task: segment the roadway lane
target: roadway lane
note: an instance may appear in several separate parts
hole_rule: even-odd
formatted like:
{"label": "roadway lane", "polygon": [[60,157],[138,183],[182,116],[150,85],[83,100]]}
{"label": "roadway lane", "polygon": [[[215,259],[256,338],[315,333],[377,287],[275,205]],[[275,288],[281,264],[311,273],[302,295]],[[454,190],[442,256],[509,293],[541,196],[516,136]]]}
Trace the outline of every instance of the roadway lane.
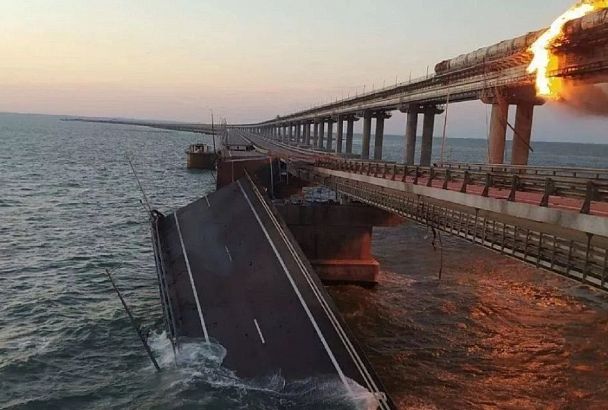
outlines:
{"label": "roadway lane", "polygon": [[382,392],[383,388],[353,341],[317,277],[272,207],[246,177],[162,219],[160,223],[161,242],[170,297],[176,320],[178,344],[184,337],[206,339],[220,343],[228,352],[223,364],[242,377],[251,378],[279,373],[292,380],[324,375],[333,375],[340,378],[348,391],[348,377],[373,392]]}

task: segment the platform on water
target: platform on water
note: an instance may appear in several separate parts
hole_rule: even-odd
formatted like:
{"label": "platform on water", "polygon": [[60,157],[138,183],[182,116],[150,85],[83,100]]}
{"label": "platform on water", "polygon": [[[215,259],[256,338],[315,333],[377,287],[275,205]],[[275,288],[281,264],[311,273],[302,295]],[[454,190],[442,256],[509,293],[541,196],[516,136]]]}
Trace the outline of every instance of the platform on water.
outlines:
{"label": "platform on water", "polygon": [[239,377],[250,378],[279,374],[289,380],[298,380],[319,376],[335,376],[342,382],[347,392],[353,392],[352,380],[370,392],[379,400],[379,408],[386,409],[393,407],[376,375],[353,339],[309,262],[272,204],[250,178],[246,176],[168,216],[157,215],[153,222],[153,235],[166,321],[173,340],[178,346],[183,341],[197,339],[219,343],[228,350],[223,365],[236,372]]}
{"label": "platform on water", "polygon": [[215,169],[217,158],[218,160],[218,154],[210,147],[206,144],[193,144],[186,150],[187,158],[187,168],[192,169],[201,169],[210,170]]}

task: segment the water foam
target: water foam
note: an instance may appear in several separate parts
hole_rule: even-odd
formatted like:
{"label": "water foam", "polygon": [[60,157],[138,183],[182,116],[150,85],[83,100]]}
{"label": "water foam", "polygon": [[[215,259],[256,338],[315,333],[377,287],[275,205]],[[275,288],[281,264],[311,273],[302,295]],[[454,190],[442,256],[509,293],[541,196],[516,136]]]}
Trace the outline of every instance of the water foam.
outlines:
{"label": "water foam", "polygon": [[345,387],[338,376],[318,376],[289,382],[279,373],[253,379],[241,379],[232,371],[222,366],[227,350],[218,343],[207,343],[201,340],[182,341],[174,353],[172,344],[165,332],[151,334],[150,345],[161,367],[172,374],[167,380],[166,388],[176,396],[189,396],[185,392],[197,390],[197,386],[204,385],[215,390],[221,395],[231,395],[238,402],[256,403],[261,406],[269,408],[312,408],[369,410],[378,408],[378,402],[372,393],[352,380],[348,379],[352,394]]}

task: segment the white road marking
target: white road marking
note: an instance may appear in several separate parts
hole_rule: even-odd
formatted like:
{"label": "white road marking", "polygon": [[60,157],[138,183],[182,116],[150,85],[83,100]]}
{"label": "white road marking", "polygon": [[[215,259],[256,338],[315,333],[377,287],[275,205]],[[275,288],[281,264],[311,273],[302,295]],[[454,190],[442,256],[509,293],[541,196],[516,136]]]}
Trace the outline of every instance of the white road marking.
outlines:
{"label": "white road marking", "polygon": [[185,247],[178,218],[177,215],[177,211],[173,214],[175,219],[177,230],[181,245],[188,273],[198,312],[201,324],[206,342],[209,343],[209,338],[203,315],[198,295],[193,278],[190,264]]}
{"label": "white road marking", "polygon": [[227,254],[230,261],[231,263],[233,260],[231,254],[227,246],[225,246],[225,249]]}
{"label": "white road marking", "polygon": [[209,208],[211,207],[209,206],[211,206],[207,195],[205,195],[205,199]]}
{"label": "white road marking", "polygon": [[265,340],[262,333],[258,323],[255,317],[253,321],[258,332],[262,344],[265,344]]}
{"label": "white road marking", "polygon": [[[325,300],[320,293],[316,284],[296,251],[291,243],[287,238],[281,225],[274,216],[272,212],[255,186],[253,186],[254,192],[260,201],[267,214],[277,229],[284,242],[296,260],[296,262],[318,300],[344,344],[349,354],[357,366],[370,391],[383,395],[384,393],[380,392],[375,382],[369,373],[368,369],[363,363],[335,316],[333,312]],[[389,408],[386,401],[379,400],[381,408]]]}
{"label": "white road marking", "polygon": [[274,252],[286,276],[306,313],[321,342],[338,374],[343,383],[350,394],[353,395],[352,389],[347,380],[328,343],[322,333],[293,278],[290,273],[283,259],[277,249],[268,232],[262,222],[257,212],[253,206],[249,198],[244,190],[240,181],[237,181],[240,189],[259,225],[262,229],[266,238]]}

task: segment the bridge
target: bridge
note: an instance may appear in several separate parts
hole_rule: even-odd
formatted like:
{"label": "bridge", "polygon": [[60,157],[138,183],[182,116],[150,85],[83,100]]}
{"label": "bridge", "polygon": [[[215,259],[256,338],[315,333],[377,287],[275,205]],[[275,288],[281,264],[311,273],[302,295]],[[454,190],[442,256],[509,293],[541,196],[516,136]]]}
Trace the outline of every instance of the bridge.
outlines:
{"label": "bridge", "polygon": [[[527,50],[542,32],[534,32],[437,64],[433,75],[254,124],[237,124],[221,127],[222,150],[217,168],[217,191],[167,216],[152,213],[152,235],[166,324],[175,347],[193,338],[219,342],[228,349],[224,365],[246,378],[277,372],[292,380],[318,375],[334,376],[351,396],[360,385],[370,392],[379,408],[394,408],[392,401],[336,311],[320,281],[374,283],[379,268],[370,251],[372,226],[393,224],[396,217],[422,224],[434,231],[458,236],[468,241],[603,290],[608,290],[608,169],[527,166],[534,108],[544,103],[534,89],[535,78],[526,72],[531,56]],[[477,99],[492,105],[488,164],[432,163],[431,155],[435,117],[452,103]],[[605,80],[608,70],[608,9],[568,23],[565,38],[553,50],[560,64],[549,75],[590,85]],[[407,113],[403,163],[382,160],[384,121],[396,111]],[[297,202],[306,188],[325,188],[332,200]],[[204,133],[208,127],[198,124],[136,124]],[[353,152],[354,121],[363,120],[362,152]],[[514,131],[512,164],[504,164],[506,133],[510,126]],[[423,114],[422,150],[418,162],[414,157],[419,115]],[[509,105],[517,105],[514,127],[508,121]],[[372,122],[376,121],[372,152]]]}
{"label": "bridge", "polygon": [[[367,204],[465,238],[481,245],[606,290],[608,274],[608,170],[596,169],[528,167],[534,107],[545,103],[537,95],[534,75],[527,72],[532,56],[528,48],[545,30],[540,30],[438,63],[434,73],[425,77],[258,123],[231,125],[229,133],[248,139],[258,148],[282,160],[291,176],[300,179],[302,184],[324,185],[350,200]],[[435,118],[449,104],[477,99],[493,106],[488,140],[489,155],[487,164],[432,163],[431,157]],[[562,39],[552,48],[559,64],[549,73],[551,77],[586,84],[604,82],[608,77],[608,8],[567,23]],[[403,163],[383,161],[383,149],[384,121],[396,111],[407,113],[405,131]],[[353,152],[354,121],[364,120],[361,152]],[[514,133],[511,165],[504,164],[506,133],[509,126]],[[420,113],[423,117],[421,156],[415,161],[418,120]],[[509,105],[516,105],[515,125],[508,124]],[[372,121],[375,121],[375,133],[372,137]]]}
{"label": "bridge", "polygon": [[[419,165],[430,166],[435,122],[435,116],[445,110],[447,105],[464,101],[479,100],[492,106],[488,142],[489,150],[488,164],[500,164],[504,162],[507,127],[514,132],[511,165],[524,165],[528,163],[534,108],[545,101],[536,96],[534,75],[527,72],[532,56],[528,48],[545,30],[539,30],[439,63],[435,67],[435,73],[424,77],[298,112],[288,114],[255,124],[242,124],[237,127],[275,138],[283,142],[312,149],[358,156],[362,159],[382,160],[384,122],[394,111],[408,113],[405,128],[404,164],[414,165],[419,115],[424,116]],[[605,82],[608,77],[608,8],[567,23],[564,39],[555,45],[553,52],[558,58],[559,64],[548,74],[552,77],[583,83]],[[354,122],[363,119],[363,136],[361,153],[353,153],[353,138]],[[515,125],[508,124],[509,105],[516,105]],[[374,146],[370,148],[373,119],[375,123]]]}

